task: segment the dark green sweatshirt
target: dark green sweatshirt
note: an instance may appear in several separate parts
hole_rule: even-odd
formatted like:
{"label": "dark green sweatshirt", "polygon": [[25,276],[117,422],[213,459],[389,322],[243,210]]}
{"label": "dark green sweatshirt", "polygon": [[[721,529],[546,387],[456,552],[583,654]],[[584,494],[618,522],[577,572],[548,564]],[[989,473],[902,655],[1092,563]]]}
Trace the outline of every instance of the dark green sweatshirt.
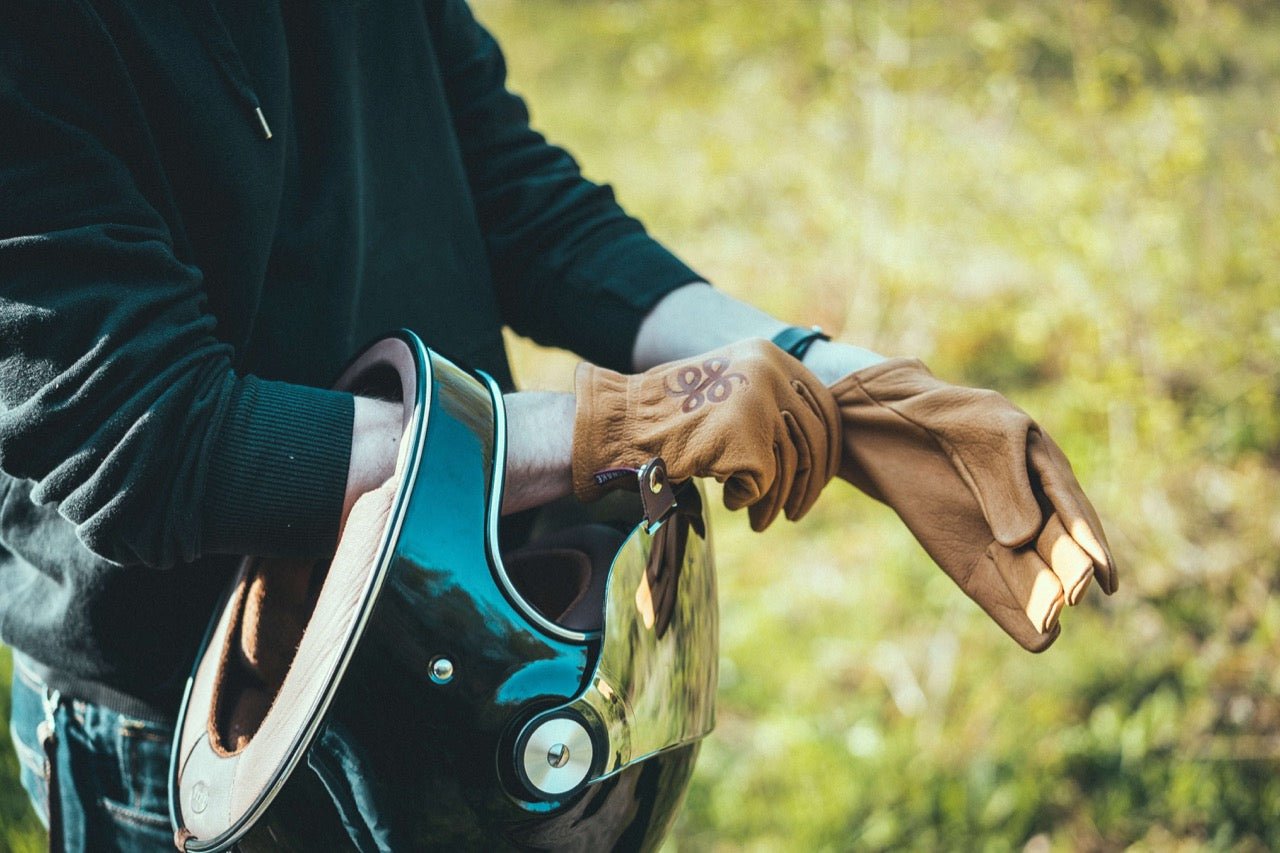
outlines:
{"label": "dark green sweatshirt", "polygon": [[661,295],[698,277],[620,210],[609,189],[583,180],[572,158],[531,130],[523,103],[505,89],[501,52],[462,2],[377,0],[5,0],[0,13],[0,639],[52,667],[163,703],[173,697],[235,555],[322,555],[334,546],[349,457],[353,400],[323,389],[362,342],[399,326],[414,328],[430,345],[510,382],[500,326],[624,370],[639,322]]}

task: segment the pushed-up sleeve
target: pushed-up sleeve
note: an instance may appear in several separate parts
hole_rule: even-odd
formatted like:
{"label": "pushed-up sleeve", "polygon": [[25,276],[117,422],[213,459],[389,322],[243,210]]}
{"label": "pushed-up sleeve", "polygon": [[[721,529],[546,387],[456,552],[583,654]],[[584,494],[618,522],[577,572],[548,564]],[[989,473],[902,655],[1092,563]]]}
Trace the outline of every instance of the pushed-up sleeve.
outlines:
{"label": "pushed-up sleeve", "polygon": [[631,371],[631,351],[641,320],[665,293],[702,278],[646,233],[643,225],[620,208],[610,187],[585,180],[573,158],[531,128],[525,103],[506,88],[506,65],[498,45],[461,0],[426,2],[449,103],[497,286],[505,322],[515,330],[544,344],[572,349],[593,362],[621,371]]}
{"label": "pushed-up sleeve", "polygon": [[349,395],[239,375],[232,369],[233,349],[217,338],[200,269],[180,257],[158,203],[139,189],[138,173],[153,168],[144,146],[124,151],[118,111],[135,106],[111,87],[121,76],[101,29],[72,15],[0,12],[0,357],[0,472],[32,483],[31,500],[56,506],[90,550],[112,562],[163,567],[193,560],[203,553],[311,555],[333,550],[349,462],[353,403]]}

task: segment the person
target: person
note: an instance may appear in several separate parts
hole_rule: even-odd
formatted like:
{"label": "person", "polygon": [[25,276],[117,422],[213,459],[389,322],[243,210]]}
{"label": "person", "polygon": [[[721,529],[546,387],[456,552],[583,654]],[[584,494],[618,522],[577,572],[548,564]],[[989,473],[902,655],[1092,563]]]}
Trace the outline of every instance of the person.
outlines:
{"label": "person", "polygon": [[[173,716],[199,637],[235,562],[243,555],[315,557],[331,553],[351,505],[388,478],[396,457],[398,406],[324,389],[358,345],[397,326],[412,328],[431,346],[494,376],[506,391],[510,437],[504,513],[593,489],[581,460],[590,430],[581,405],[584,389],[753,338],[774,338],[789,325],[712,287],[625,214],[608,187],[584,179],[572,157],[531,129],[525,104],[506,88],[503,54],[462,0],[361,3],[244,3],[221,0],[153,4],[132,0],[71,0],[54,10],[33,2],[9,2],[0,12],[0,464],[0,638],[16,651],[12,730],[31,802],[67,849],[171,849],[165,780]],[[1002,613],[1017,622],[1036,595],[1041,618],[1018,626],[1027,647],[1051,643],[1062,599],[1077,599],[1088,578],[1064,585],[1050,553],[1063,537],[1029,547],[1049,526],[1036,506],[996,540],[1011,554],[1043,553]],[[501,333],[504,325],[545,345],[571,349],[604,372],[580,371],[577,395],[515,391]],[[901,513],[919,536],[920,524],[886,482],[908,482],[875,466],[896,453],[888,440],[867,458],[845,425],[841,474]],[[800,368],[826,387],[889,362],[852,344],[810,338]],[[972,518],[988,540],[1008,500],[1002,465],[987,490],[962,477]],[[765,500],[796,518],[812,503],[779,493],[795,447],[740,506]],[[1092,509],[1062,518],[1085,519],[1089,569],[1114,589],[1114,571]],[[980,405],[951,437],[963,447],[991,447]],[[1019,456],[1026,486],[1029,423],[995,454]],[[858,401],[834,397],[846,422],[878,393],[856,381]],[[840,461],[828,453],[813,480],[820,491]],[[987,579],[1009,571],[1010,560],[990,558]],[[940,564],[953,551],[921,539]]]}

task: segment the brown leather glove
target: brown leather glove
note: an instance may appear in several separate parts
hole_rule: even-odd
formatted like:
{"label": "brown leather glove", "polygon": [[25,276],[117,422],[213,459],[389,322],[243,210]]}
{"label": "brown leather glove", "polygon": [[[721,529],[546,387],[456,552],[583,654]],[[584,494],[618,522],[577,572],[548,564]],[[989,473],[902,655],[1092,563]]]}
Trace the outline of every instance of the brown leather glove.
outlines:
{"label": "brown leather glove", "polygon": [[801,364],[767,341],[748,339],[691,359],[661,365],[639,375],[624,375],[583,362],[575,376],[577,406],[574,431],[573,476],[575,494],[584,502],[598,498],[612,480],[660,455],[665,461],[669,478],[675,483],[694,476],[710,476],[725,484],[724,501],[730,510],[748,506],[752,528],[763,531],[782,510],[790,520],[799,519],[810,509],[837,469],[840,453],[839,416],[831,392]]}
{"label": "brown leather glove", "polygon": [[955,386],[936,379],[918,359],[892,359],[849,375],[831,387],[841,409],[844,450],[839,476],[894,509],[936,563],[1016,641],[1031,652],[1046,649],[1059,635],[1058,616],[1064,604],[1077,604],[1093,576],[1108,595],[1117,589],[1116,569],[1100,522],[1063,453],[1027,414],[996,392]]}

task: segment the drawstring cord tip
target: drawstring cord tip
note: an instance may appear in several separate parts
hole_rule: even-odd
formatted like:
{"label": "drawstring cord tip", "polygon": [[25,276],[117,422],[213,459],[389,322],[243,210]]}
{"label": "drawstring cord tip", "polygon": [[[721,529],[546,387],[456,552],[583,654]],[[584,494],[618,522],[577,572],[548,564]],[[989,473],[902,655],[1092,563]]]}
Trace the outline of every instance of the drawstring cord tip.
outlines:
{"label": "drawstring cord tip", "polygon": [[260,107],[255,106],[254,111],[264,134],[264,138],[268,140],[272,139],[273,135],[268,123],[262,110]]}

